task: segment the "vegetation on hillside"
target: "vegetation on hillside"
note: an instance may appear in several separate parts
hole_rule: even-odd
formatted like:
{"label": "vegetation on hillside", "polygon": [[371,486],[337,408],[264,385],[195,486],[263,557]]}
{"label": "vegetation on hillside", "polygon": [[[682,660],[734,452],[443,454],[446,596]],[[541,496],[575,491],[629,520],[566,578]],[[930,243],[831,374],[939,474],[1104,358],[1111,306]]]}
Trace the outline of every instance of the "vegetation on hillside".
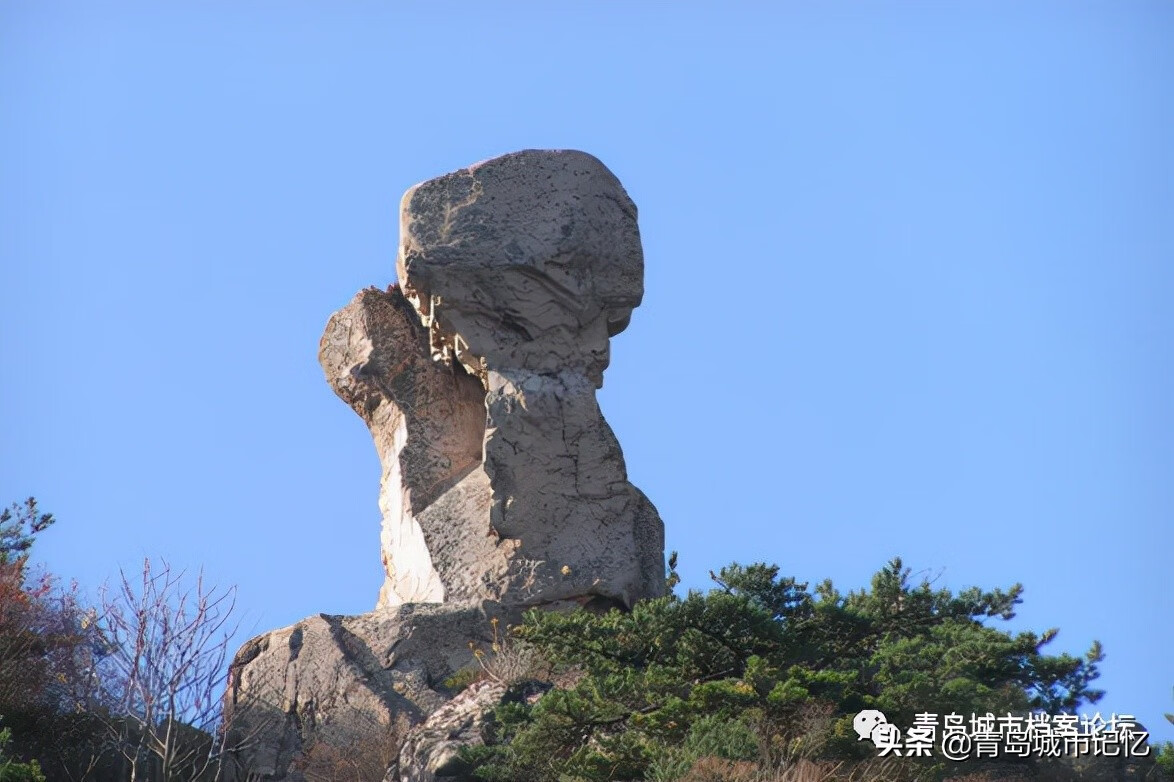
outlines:
{"label": "vegetation on hillside", "polygon": [[[714,589],[641,602],[629,613],[529,613],[513,640],[544,656],[559,672],[574,672],[572,685],[553,689],[538,699],[508,698],[494,713],[485,746],[468,748],[463,755],[479,779],[495,782],[524,779],[536,782],[812,779],[932,779],[982,768],[974,763],[946,763],[940,758],[877,758],[877,749],[854,732],[853,716],[865,709],[880,709],[894,726],[913,726],[916,713],[1011,714],[1071,712],[1102,697],[1093,686],[1103,654],[1097,642],[1082,657],[1044,652],[1057,632],[1010,634],[987,623],[1012,618],[1023,588],[952,592],[911,578],[911,571],[897,558],[875,574],[869,589],[842,594],[828,580],[810,590],[770,565],[730,566],[713,575]],[[1046,763],[1020,762],[1015,773],[1047,775]],[[990,779],[1006,778],[1007,768],[1001,766]]]}
{"label": "vegetation on hillside", "polygon": [[[452,693],[483,677],[507,685],[507,697],[488,719],[483,745],[462,750],[469,775],[486,782],[813,782],[820,780],[933,779],[969,774],[969,780],[1042,779],[1174,778],[1174,745],[1164,744],[1143,762],[1064,763],[1033,758],[1000,765],[944,762],[940,757],[883,757],[856,733],[852,718],[863,709],[880,710],[894,726],[911,727],[917,714],[1070,714],[1102,697],[1093,685],[1104,654],[1095,641],[1082,657],[1045,652],[1057,631],[1009,633],[995,624],[1013,616],[1023,589],[949,591],[913,574],[899,559],[886,564],[864,590],[841,593],[827,580],[811,589],[768,564],[732,565],[713,575],[713,589],[676,595],[675,555],[670,560],[669,595],[637,604],[632,611],[553,613],[532,610],[517,629],[494,628],[492,649],[477,651],[472,665],[443,683]],[[92,607],[50,575],[32,570],[29,557],[37,537],[55,522],[32,499],[0,512],[0,782],[214,782],[229,748],[221,708],[233,595],[148,561],[135,579],[125,575]],[[379,726],[346,751],[308,737],[297,769],[310,781],[378,782],[396,755],[408,726]]]}
{"label": "vegetation on hillside", "polygon": [[27,780],[190,782],[213,782],[226,752],[220,702],[224,689],[232,591],[220,591],[171,570],[165,563],[145,562],[137,579],[121,573],[116,588],[103,593],[96,607],[85,607],[76,588],[65,588],[49,574],[32,570],[29,558],[37,536],[54,523],[53,515],[41,513],[32,498],[0,512],[0,782]]}

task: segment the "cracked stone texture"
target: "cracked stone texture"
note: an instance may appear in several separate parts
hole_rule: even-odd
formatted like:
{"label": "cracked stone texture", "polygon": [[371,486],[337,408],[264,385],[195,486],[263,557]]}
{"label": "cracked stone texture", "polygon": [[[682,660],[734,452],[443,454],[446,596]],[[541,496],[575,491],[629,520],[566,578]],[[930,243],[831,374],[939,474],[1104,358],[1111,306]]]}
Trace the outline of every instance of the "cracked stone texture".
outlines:
{"label": "cracked stone texture", "polygon": [[421,724],[411,730],[400,752],[397,765],[390,768],[383,782],[473,782],[468,767],[459,757],[461,748],[483,744],[483,733],[489,713],[501,703],[507,689],[505,683],[489,680],[474,683],[434,712]]}
{"label": "cracked stone texture", "polygon": [[403,719],[418,725],[450,697],[437,684],[473,659],[469,641],[488,643],[491,617],[536,605],[548,609],[624,607],[664,592],[663,524],[651,502],[628,481],[622,452],[595,399],[609,355],[609,338],[624,329],[642,296],[643,263],[635,207],[615,177],[591,155],[572,151],[526,151],[498,158],[415,186],[401,204],[400,287],[363,290],[329,320],[318,353],[329,384],[369,427],[383,468],[379,504],[382,514],[381,555],[386,575],[374,613],[349,617],[320,615],[249,641],[235,657],[226,704],[242,736],[257,733],[251,748],[239,752],[225,779],[301,779],[293,765],[308,734],[339,748],[350,746],[356,734]]}
{"label": "cracked stone texture", "polygon": [[475,664],[470,642],[483,649],[492,643],[492,619],[517,621],[518,615],[497,604],[487,603],[414,604],[357,616],[317,615],[250,640],[235,654],[224,708],[236,737],[248,740],[246,750],[237,753],[222,779],[226,782],[242,782],[246,779],[302,780],[295,763],[304,749],[302,737],[309,736],[345,751],[391,725],[421,723],[451,697],[440,684],[459,669]]}
{"label": "cracked stone texture", "polygon": [[397,265],[398,278],[429,329],[433,354],[447,362],[453,357],[484,379],[486,369],[512,368],[558,374],[572,369],[586,373],[598,387],[608,362],[608,337],[622,332],[643,295],[643,258],[635,206],[615,176],[594,156],[571,150],[528,150],[495,158],[409,188],[401,203],[401,245]]}
{"label": "cracked stone texture", "polygon": [[492,713],[501,704],[533,704],[543,695],[556,687],[555,683],[536,679],[505,680],[490,678],[471,685],[434,712],[422,723],[411,728],[407,733],[396,762],[389,767],[383,782],[476,782],[470,766],[460,758],[462,748],[484,745],[487,731],[493,720]]}
{"label": "cracked stone texture", "polygon": [[383,469],[379,502],[382,514],[381,555],[386,577],[377,602],[377,609],[405,603],[502,597],[515,544],[492,534],[488,523],[489,481],[481,462],[485,425],[485,393],[479,381],[458,367],[446,366],[430,359],[427,333],[398,287],[384,292],[373,288],[362,291],[330,318],[320,344],[319,358],[331,386],[364,420],[372,434]]}
{"label": "cracked stone texture", "polygon": [[[595,396],[608,362],[610,337],[624,330],[643,293],[643,260],[635,207],[615,176],[597,158],[573,150],[528,150],[490,160],[412,187],[401,202],[401,246],[396,266],[403,291],[427,329],[430,354],[440,364],[462,367],[480,379],[486,392],[482,471],[489,480],[488,529],[501,540],[517,541],[501,600],[533,603],[592,596],[626,605],[663,592],[663,525],[649,500],[628,482],[620,445],[600,412]],[[486,526],[477,518],[464,520],[476,535]]]}

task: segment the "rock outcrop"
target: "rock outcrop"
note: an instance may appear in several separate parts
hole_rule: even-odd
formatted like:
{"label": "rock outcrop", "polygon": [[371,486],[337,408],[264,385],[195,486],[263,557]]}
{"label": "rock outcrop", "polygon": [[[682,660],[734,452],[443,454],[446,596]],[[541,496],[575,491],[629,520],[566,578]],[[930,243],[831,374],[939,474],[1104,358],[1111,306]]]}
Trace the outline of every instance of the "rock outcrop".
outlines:
{"label": "rock outcrop", "polygon": [[237,653],[231,665],[226,707],[232,732],[229,743],[243,745],[224,775],[229,780],[302,778],[296,769],[310,738],[345,752],[364,745],[366,737],[398,726],[419,724],[453,696],[443,685],[446,679],[473,661],[470,647],[487,648],[492,642],[492,623],[516,621],[519,615],[495,603],[465,604],[409,604],[356,616],[317,615],[250,640]]}
{"label": "rock outcrop", "polygon": [[479,381],[465,372],[430,360],[427,333],[398,287],[386,291],[366,289],[330,318],[318,353],[332,388],[368,423],[383,467],[379,504],[383,517],[381,549],[386,578],[376,606],[382,608],[406,603],[501,597],[507,574],[511,544],[501,544],[489,535],[487,523],[477,530],[473,520],[487,516],[491,489],[481,461],[485,428],[484,391]]}
{"label": "rock outcrop", "polygon": [[508,682],[499,678],[491,678],[473,684],[432,713],[425,722],[413,728],[407,735],[395,764],[388,769],[383,782],[476,782],[471,769],[462,757],[461,749],[483,745],[490,725],[491,713],[501,704],[531,704],[555,687],[552,683],[533,680]]}
{"label": "rock outcrop", "polygon": [[620,447],[594,399],[608,361],[608,338],[623,329],[642,296],[643,261],[634,206],[614,176],[599,161],[581,152],[531,152],[505,156],[416,186],[407,192],[401,206],[401,247],[397,268],[402,289],[364,291],[329,321],[320,355],[332,387],[368,423],[382,461],[383,559],[387,575],[378,604],[381,608],[406,602],[481,599],[527,604],[596,598],[623,606],[661,591],[663,579],[663,527],[649,501],[628,482]]}
{"label": "rock outcrop", "polygon": [[[420,724],[449,697],[437,683],[471,661],[468,642],[485,636],[491,616],[517,615],[524,607],[626,607],[664,591],[663,525],[650,501],[628,481],[622,452],[595,399],[609,358],[609,339],[624,329],[643,294],[643,262],[635,207],[616,178],[598,160],[582,152],[533,150],[506,155],[418,185],[402,198],[398,286],[365,290],[329,319],[319,357],[330,384],[370,428],[383,469],[379,504],[382,514],[381,555],[386,575],[373,613],[359,617],[316,617],[250,641],[236,657],[228,700],[241,726],[272,720],[257,749],[237,755],[241,769],[277,780],[287,774],[307,732],[341,744],[361,723],[404,718]],[[433,757],[425,734],[414,734],[412,756]]]}
{"label": "rock outcrop", "polygon": [[384,782],[434,782],[467,779],[469,770],[461,760],[460,750],[465,747],[480,745],[487,715],[503,700],[507,687],[503,682],[488,680],[475,683],[431,714],[424,723],[412,730],[401,749],[397,765],[390,770]]}

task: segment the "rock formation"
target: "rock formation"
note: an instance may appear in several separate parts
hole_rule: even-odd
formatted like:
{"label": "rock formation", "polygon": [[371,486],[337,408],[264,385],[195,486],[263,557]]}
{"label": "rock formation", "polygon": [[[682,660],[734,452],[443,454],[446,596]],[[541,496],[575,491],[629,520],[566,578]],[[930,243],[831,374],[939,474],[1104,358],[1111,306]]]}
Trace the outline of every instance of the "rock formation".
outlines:
{"label": "rock formation", "polygon": [[225,706],[230,728],[229,746],[240,745],[224,776],[225,780],[303,779],[296,766],[310,741],[321,742],[343,753],[365,745],[367,736],[391,734],[398,726],[419,724],[452,696],[442,682],[473,660],[470,645],[485,649],[492,640],[491,620],[516,621],[517,616],[492,603],[476,604],[409,604],[356,616],[317,615],[250,640],[234,655]]}
{"label": "rock formation", "polygon": [[467,770],[459,755],[461,748],[482,744],[482,732],[486,716],[505,696],[508,687],[502,682],[489,680],[475,683],[432,713],[426,720],[409,734],[400,752],[397,765],[389,776],[397,782],[436,782],[440,779],[458,777]]}
{"label": "rock formation", "polygon": [[[240,730],[258,732],[259,743],[236,757],[241,770],[278,780],[288,773],[306,732],[341,745],[363,723],[422,722],[450,697],[439,682],[470,661],[469,642],[485,636],[491,616],[516,618],[524,607],[625,607],[664,590],[663,525],[649,500],[628,482],[621,450],[595,399],[609,358],[609,338],[623,330],[642,297],[643,260],[634,206],[615,176],[591,155],[572,151],[525,151],[498,158],[416,185],[402,198],[398,287],[363,290],[328,322],[318,355],[332,388],[362,417],[372,434],[383,469],[379,504],[382,514],[381,554],[386,574],[374,613],[356,617],[315,617],[248,642],[235,659],[228,703]],[[411,751],[423,757],[432,751],[417,733]]]}

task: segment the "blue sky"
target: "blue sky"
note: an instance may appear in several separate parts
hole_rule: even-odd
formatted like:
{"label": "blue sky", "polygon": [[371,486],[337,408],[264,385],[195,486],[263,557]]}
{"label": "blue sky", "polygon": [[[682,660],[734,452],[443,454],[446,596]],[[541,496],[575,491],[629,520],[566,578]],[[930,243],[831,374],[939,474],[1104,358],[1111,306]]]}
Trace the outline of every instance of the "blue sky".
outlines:
{"label": "blue sky", "polygon": [[399,197],[411,184],[501,153],[531,147],[581,148],[603,159],[637,202],[646,256],[646,299],[614,346],[601,403],[624,448],[631,477],[660,508],[687,587],[705,587],[707,571],[733,561],[773,561],[798,578],[859,587],[894,554],[949,587],[1026,585],[1015,629],[1062,629],[1052,648],[1081,654],[1094,638],[1106,645],[1101,710],[1134,713],[1160,738],[1174,739],[1161,713],[1174,710],[1174,412],[1174,144],[1174,5],[1163,2],[544,4],[207,3],[70,5],[42,1],[0,4],[0,289],[4,294],[0,396],[0,501],[35,494],[60,520],[37,547],[40,561],[89,590],[146,555],[205,570],[212,581],[237,585],[247,631],[260,632],[316,614],[371,610],[379,588],[377,460],[363,423],[329,391],[315,357],[325,320],[360,288],[393,281]]}

